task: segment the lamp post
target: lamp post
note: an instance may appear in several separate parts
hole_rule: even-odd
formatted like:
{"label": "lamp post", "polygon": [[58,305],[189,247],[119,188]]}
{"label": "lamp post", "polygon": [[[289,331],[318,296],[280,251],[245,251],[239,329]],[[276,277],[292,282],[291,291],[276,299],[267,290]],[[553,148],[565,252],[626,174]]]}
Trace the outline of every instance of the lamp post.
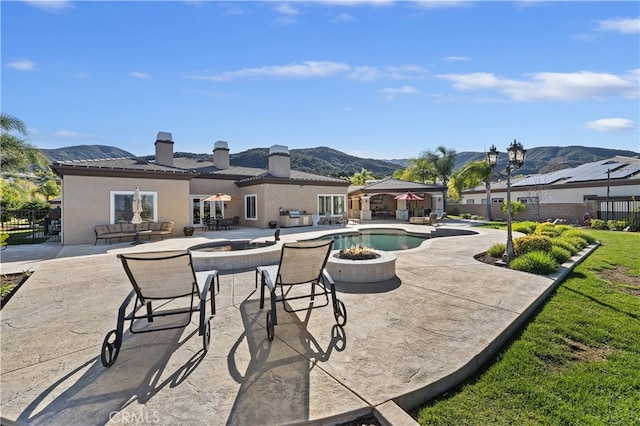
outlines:
{"label": "lamp post", "polygon": [[[507,240],[506,249],[502,257],[502,262],[508,264],[515,256],[515,252],[513,247],[512,230],[512,219],[510,177],[512,170],[522,167],[525,161],[526,151],[521,143],[519,143],[515,138],[507,150],[508,158],[508,164],[506,169],[507,177]],[[499,153],[493,145],[487,154],[487,158],[491,167],[494,168],[497,163]]]}
{"label": "lamp post", "polygon": [[[499,152],[493,144],[490,149],[487,153],[487,158],[489,165],[492,170],[492,174],[493,176],[493,171],[498,162]],[[487,216],[488,220],[492,220],[492,204],[491,200],[490,183],[488,178],[486,187],[487,189],[486,195],[487,193],[487,201],[486,199],[487,207]]]}

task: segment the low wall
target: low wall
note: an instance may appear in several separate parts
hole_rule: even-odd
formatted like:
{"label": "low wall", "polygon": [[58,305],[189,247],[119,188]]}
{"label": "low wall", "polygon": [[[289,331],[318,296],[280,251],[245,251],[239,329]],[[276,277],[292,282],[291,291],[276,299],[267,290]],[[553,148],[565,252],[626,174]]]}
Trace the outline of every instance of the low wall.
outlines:
{"label": "low wall", "polygon": [[[578,224],[582,223],[584,213],[588,210],[594,218],[595,216],[595,211],[589,211],[591,207],[582,203],[556,203],[552,204],[540,204],[538,213],[536,208],[528,204],[525,210],[514,216],[514,220],[522,221],[526,220],[537,221],[564,219],[569,223]],[[449,202],[447,205],[447,213],[457,215],[464,213],[480,216],[486,219],[487,213],[487,207],[483,204],[462,204]],[[493,220],[502,220],[506,222],[507,218],[501,209],[502,204],[492,204],[492,211]]]}

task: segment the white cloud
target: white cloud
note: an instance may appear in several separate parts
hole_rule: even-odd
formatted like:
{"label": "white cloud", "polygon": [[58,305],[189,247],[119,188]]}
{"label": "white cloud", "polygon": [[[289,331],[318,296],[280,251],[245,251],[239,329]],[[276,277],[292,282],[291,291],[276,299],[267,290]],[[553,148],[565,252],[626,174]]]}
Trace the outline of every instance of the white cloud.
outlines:
{"label": "white cloud", "polygon": [[51,12],[55,12],[67,9],[72,7],[72,2],[67,0],[22,0],[26,3],[34,7],[47,11]]}
{"label": "white cloud", "polygon": [[423,67],[414,65],[403,65],[399,66],[394,66],[386,67],[385,69],[387,72],[388,77],[395,79],[413,79],[422,77],[427,71]]}
{"label": "white cloud", "polygon": [[411,0],[413,4],[415,4],[422,8],[431,9],[443,8],[456,7],[463,7],[471,5],[474,1],[454,0]]}
{"label": "white cloud", "polygon": [[640,33],[640,18],[615,18],[599,21],[598,22],[598,31],[607,31],[618,32],[628,34]]}
{"label": "white cloud", "polygon": [[583,125],[589,129],[601,132],[609,132],[626,131],[633,130],[635,126],[634,121],[622,118],[605,118],[587,122]]}
{"label": "white cloud", "polygon": [[347,22],[355,21],[355,18],[351,15],[347,13],[341,13],[335,17],[331,20],[332,23],[336,23]]}
{"label": "white cloud", "polygon": [[139,72],[135,72],[135,71],[129,73],[129,76],[140,79],[150,79],[151,77],[151,75],[147,73]]}
{"label": "white cloud", "polygon": [[419,90],[411,86],[404,86],[400,88],[386,88],[381,91],[385,94],[384,99],[388,101],[395,99],[396,95],[405,94],[409,95],[416,94],[420,93]]}
{"label": "white cloud", "polygon": [[92,139],[96,137],[95,135],[87,134],[83,134],[78,132],[67,130],[58,130],[54,135],[55,137],[60,138],[82,139]]}
{"label": "white cloud", "polygon": [[15,61],[14,61],[7,64],[7,67],[22,71],[30,71],[35,70],[35,63],[27,59],[20,59]]}
{"label": "white cloud", "polygon": [[444,60],[450,62],[464,61],[468,61],[472,60],[468,57],[464,56],[448,56],[444,58]]}
{"label": "white cloud", "polygon": [[300,12],[289,4],[290,3],[284,3],[277,6],[276,7],[276,11],[281,14],[289,16],[295,16],[299,14]]}
{"label": "white cloud", "polygon": [[438,77],[452,82],[454,88],[465,91],[480,90],[495,91],[510,98],[515,101],[523,102],[542,101],[565,101],[598,100],[619,97],[631,99],[639,97],[638,84],[638,70],[634,70],[625,75],[618,75],[586,71],[580,71],[572,73],[543,72],[531,74],[529,79],[518,80],[499,77],[491,73],[449,74],[438,75]]}
{"label": "white cloud", "polygon": [[359,6],[363,5],[380,6],[390,6],[394,4],[396,0],[324,0],[317,2],[324,5],[331,6]]}
{"label": "white cloud", "polygon": [[314,78],[327,77],[349,71],[350,67],[346,64],[327,61],[307,61],[300,64],[293,64],[281,66],[265,66],[254,68],[245,68],[235,71],[229,71],[210,76],[198,75],[193,75],[189,78],[201,80],[226,81],[236,78],[255,77],[263,77]]}
{"label": "white cloud", "polygon": [[353,69],[352,73],[349,73],[348,78],[363,81],[371,81],[380,78],[382,74],[381,70],[375,67],[365,66],[361,66]]}

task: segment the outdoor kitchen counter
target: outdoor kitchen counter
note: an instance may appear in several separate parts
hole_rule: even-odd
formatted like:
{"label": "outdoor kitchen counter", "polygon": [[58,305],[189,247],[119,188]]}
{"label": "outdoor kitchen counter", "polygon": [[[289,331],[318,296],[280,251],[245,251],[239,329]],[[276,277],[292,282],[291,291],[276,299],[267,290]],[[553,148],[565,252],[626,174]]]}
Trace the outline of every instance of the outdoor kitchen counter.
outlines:
{"label": "outdoor kitchen counter", "polygon": [[301,214],[297,217],[293,217],[290,215],[284,215],[280,216],[279,221],[279,226],[283,228],[294,227],[306,226],[310,226],[313,224],[312,215],[310,214]]}

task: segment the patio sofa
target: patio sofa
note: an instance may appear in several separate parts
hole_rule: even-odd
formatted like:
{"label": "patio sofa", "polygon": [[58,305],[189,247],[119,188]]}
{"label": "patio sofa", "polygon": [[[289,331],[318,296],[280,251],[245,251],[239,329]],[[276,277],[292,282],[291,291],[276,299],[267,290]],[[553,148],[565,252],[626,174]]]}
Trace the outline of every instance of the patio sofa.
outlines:
{"label": "patio sofa", "polygon": [[172,231],[175,223],[171,221],[165,222],[145,222],[138,224],[125,223],[105,225],[96,225],[94,229],[96,237],[94,244],[95,246],[98,241],[102,239],[111,244],[113,238],[117,238],[119,242],[124,238],[134,238],[141,236],[148,236],[149,240],[153,236],[160,236],[162,240],[166,236],[172,237]]}
{"label": "patio sofa", "polygon": [[426,216],[414,216],[410,217],[410,223],[413,224],[418,224],[429,225],[437,222],[437,214],[433,212]]}

